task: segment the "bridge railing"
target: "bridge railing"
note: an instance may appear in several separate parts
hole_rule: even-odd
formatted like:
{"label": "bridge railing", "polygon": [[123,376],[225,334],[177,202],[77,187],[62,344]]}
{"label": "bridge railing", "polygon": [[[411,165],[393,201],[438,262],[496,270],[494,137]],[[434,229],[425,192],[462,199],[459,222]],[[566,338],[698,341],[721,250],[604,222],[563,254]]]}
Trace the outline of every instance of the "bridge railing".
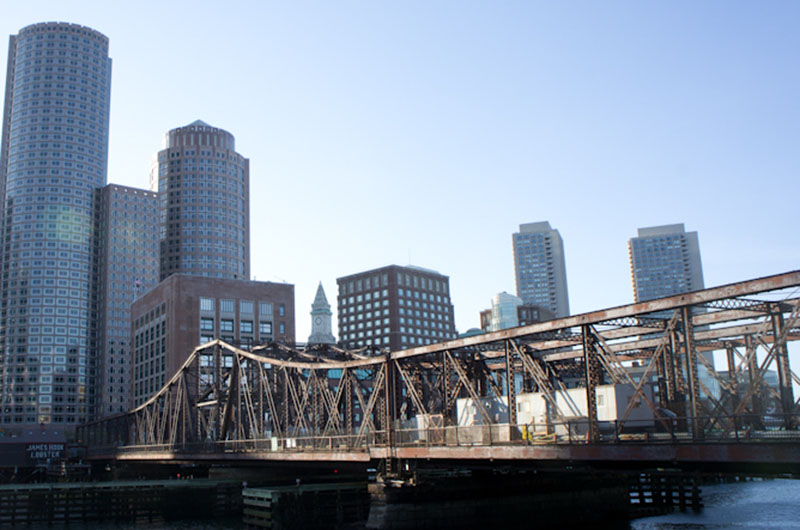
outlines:
{"label": "bridge railing", "polygon": [[167,453],[176,454],[275,453],[320,452],[325,453],[368,452],[370,448],[401,447],[462,447],[585,444],[654,444],[788,442],[800,443],[800,415],[775,415],[764,416],[747,415],[727,416],[673,417],[662,421],[629,420],[623,423],[615,421],[599,422],[599,439],[590,442],[590,422],[582,418],[540,423],[519,424],[497,423],[488,425],[432,426],[417,429],[411,428],[393,429],[390,433],[380,430],[356,434],[315,436],[311,435],[278,437],[266,435],[262,438],[199,442],[173,445],[166,444],[118,446],[92,449],[95,454]]}
{"label": "bridge railing", "polygon": [[[599,437],[593,443],[675,443],[772,441],[776,442],[785,441],[800,442],[800,415],[789,415],[776,414],[765,416],[748,415],[681,417],[673,417],[657,420],[598,421]],[[583,444],[590,442],[590,422],[586,419],[566,419],[544,423],[475,425],[401,429],[394,431],[396,445],[401,446],[423,445],[428,446],[474,446],[528,444],[538,445]]]}
{"label": "bridge railing", "polygon": [[387,436],[385,431],[374,431],[361,434],[313,436],[289,436],[285,437],[267,436],[260,438],[197,442],[181,444],[161,444],[94,447],[96,454],[106,454],[110,451],[120,454],[141,453],[184,453],[191,454],[214,453],[245,453],[256,452],[263,453],[306,452],[310,451],[319,452],[351,452],[355,450],[368,451],[370,447],[386,447]]}

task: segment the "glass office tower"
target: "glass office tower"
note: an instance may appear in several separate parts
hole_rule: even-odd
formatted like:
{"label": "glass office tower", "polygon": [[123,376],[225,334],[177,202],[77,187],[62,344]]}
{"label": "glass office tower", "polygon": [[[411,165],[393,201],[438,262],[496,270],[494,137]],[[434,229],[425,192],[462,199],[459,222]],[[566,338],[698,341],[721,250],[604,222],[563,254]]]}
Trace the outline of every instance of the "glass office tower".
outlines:
{"label": "glass office tower", "polygon": [[548,221],[542,222],[521,224],[519,232],[512,234],[517,294],[526,305],[535,305],[548,309],[558,318],[570,316],[564,251],[563,242],[558,230],[552,228]]}
{"label": "glass office tower", "polygon": [[97,243],[94,232],[93,190],[106,184],[111,66],[107,37],[92,29],[68,23],[42,23],[29,26],[10,38],[3,122],[0,170],[5,193],[3,202],[2,293],[0,297],[0,365],[2,369],[2,405],[0,423],[5,427],[31,425],[76,425],[95,414],[95,363],[94,310]]}

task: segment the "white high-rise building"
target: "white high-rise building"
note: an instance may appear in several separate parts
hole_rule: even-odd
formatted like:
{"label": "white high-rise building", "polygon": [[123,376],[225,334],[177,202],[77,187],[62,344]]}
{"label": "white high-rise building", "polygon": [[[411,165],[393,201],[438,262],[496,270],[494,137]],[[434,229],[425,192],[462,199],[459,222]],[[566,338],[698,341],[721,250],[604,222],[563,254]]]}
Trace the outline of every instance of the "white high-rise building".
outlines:
{"label": "white high-rise building", "polygon": [[95,326],[97,275],[94,190],[106,184],[111,67],[107,37],[92,29],[69,23],[43,23],[26,27],[10,37],[0,157],[0,187],[4,188],[2,270],[0,340],[0,365],[2,372],[2,405],[0,423],[4,428],[25,425],[73,426],[95,416],[97,368]]}
{"label": "white high-rise building", "polygon": [[500,292],[492,298],[491,313],[491,322],[489,327],[489,331],[497,331],[514,327],[519,326],[518,310],[519,306],[523,305],[522,299],[506,292]]}
{"label": "white high-rise building", "polygon": [[556,318],[569,317],[569,305],[563,242],[558,230],[552,229],[548,221],[533,223],[521,224],[519,233],[513,233],[513,243],[517,294],[526,305],[535,305],[551,310]]}

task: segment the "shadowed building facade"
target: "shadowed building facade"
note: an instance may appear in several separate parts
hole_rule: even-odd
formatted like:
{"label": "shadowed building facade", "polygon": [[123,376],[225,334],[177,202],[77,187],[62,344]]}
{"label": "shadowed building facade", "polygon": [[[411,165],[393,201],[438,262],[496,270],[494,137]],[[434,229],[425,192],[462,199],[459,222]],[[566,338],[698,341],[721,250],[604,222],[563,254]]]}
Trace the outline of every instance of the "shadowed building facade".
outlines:
{"label": "shadowed building facade", "polygon": [[100,265],[98,280],[98,309],[97,313],[98,375],[98,416],[107,416],[131,409],[130,394],[131,373],[130,308],[135,299],[158,283],[159,267],[158,244],[158,195],[151,191],[110,184],[97,190],[98,227],[97,231]]}

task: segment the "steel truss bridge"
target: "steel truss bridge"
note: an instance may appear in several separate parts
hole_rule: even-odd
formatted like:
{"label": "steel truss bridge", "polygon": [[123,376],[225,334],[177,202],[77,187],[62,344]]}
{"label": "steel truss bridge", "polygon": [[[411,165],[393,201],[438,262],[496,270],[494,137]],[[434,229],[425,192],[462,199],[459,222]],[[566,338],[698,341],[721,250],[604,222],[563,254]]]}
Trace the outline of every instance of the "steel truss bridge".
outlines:
{"label": "steel truss bridge", "polygon": [[[273,343],[244,350],[216,340],[196,348],[161,390],[137,409],[79,427],[79,436],[87,445],[89,458],[149,462],[281,461],[286,462],[391,462],[405,459],[489,461],[579,461],[767,465],[800,470],[800,406],[792,389],[800,380],[790,367],[788,343],[800,339],[800,270],[787,273],[396,352],[368,348],[350,351],[331,346],[313,346],[303,349]],[[598,416],[598,387],[605,384],[626,385],[632,397],[609,422]],[[518,400],[534,391],[546,401],[548,416],[540,421],[519,421]],[[457,419],[458,403],[468,402],[476,411],[475,420],[467,425]],[[577,387],[581,403],[578,412],[563,399]],[[635,420],[631,412],[644,402],[650,420]],[[766,384],[777,373],[777,383]]]}

